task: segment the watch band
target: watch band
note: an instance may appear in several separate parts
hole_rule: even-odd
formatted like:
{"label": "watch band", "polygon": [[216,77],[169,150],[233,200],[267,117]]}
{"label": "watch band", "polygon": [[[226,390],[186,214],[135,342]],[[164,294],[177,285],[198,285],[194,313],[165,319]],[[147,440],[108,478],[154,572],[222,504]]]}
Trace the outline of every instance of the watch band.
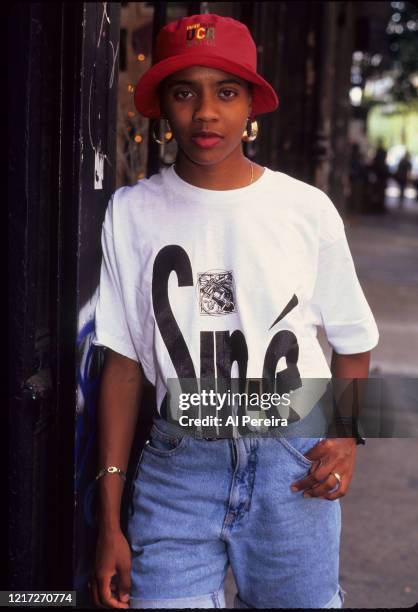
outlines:
{"label": "watch band", "polygon": [[358,419],[355,417],[350,417],[338,416],[336,419],[336,423],[350,428],[348,437],[352,437],[356,439],[357,446],[360,444],[365,446],[366,440],[364,437],[360,435],[358,427]]}

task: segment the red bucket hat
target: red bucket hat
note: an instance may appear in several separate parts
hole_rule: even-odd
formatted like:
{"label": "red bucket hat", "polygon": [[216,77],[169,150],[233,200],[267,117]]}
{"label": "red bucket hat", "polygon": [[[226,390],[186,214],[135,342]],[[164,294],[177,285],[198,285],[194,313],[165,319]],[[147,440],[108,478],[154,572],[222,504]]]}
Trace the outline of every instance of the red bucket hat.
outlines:
{"label": "red bucket hat", "polygon": [[168,75],[185,68],[198,65],[219,69],[249,81],[253,84],[252,111],[251,119],[257,115],[275,110],[278,106],[279,100],[272,86],[257,73],[257,53],[256,46],[248,29],[244,24],[234,19],[207,13],[182,18],[165,25],[159,32],[156,40],[155,61],[152,67],[145,72],[136,85],[134,96],[134,102],[137,109],[141,114],[149,118],[156,119],[161,117],[157,89],[158,84]]}

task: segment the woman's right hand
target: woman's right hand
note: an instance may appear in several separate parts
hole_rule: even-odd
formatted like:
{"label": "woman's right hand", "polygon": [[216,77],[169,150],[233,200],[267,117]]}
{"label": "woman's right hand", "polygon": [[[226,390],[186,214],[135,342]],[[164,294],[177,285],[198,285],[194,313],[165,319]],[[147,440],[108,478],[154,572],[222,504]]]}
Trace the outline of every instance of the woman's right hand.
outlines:
{"label": "woman's right hand", "polygon": [[129,608],[129,602],[131,583],[130,577],[131,565],[131,552],[128,542],[120,529],[113,531],[100,526],[99,530],[96,548],[96,555],[94,567],[90,582],[90,586],[93,599],[95,605],[100,607],[123,608]]}

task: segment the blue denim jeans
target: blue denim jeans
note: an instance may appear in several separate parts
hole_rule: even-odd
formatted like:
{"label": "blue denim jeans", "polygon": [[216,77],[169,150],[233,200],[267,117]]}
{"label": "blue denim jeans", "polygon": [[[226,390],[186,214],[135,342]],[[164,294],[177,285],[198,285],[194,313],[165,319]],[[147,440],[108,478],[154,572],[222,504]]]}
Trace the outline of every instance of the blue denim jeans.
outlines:
{"label": "blue denim jeans", "polygon": [[[301,478],[308,472],[312,462],[304,456],[322,437],[249,437],[234,439],[204,440],[185,434],[179,427],[157,417],[139,461],[133,484],[127,535],[132,554],[130,608],[225,608],[223,584],[229,563],[238,586],[235,608],[342,608],[344,592],[339,585],[339,557],[341,514],[339,501],[303,497],[301,492],[294,493],[289,489],[292,482]],[[300,423],[293,431],[301,435]]]}

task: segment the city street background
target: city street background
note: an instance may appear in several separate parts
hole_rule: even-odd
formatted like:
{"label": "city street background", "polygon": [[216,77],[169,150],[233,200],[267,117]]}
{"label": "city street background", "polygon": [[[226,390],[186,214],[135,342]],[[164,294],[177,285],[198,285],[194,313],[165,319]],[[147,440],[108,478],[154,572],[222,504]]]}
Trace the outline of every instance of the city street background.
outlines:
{"label": "city street background", "polygon": [[[418,488],[418,445],[416,439],[369,439],[366,446],[359,448],[357,455],[357,467],[349,492],[342,502],[343,524],[341,550],[341,584],[347,592],[345,606],[355,608],[390,607],[410,607],[418,601],[418,514],[417,510]],[[372,353],[371,373],[375,376],[401,376],[418,378],[418,204],[415,197],[406,198],[403,210],[399,210],[396,183],[389,181],[386,201],[387,215],[359,217],[346,220],[346,230],[359,278],[379,327],[380,341]],[[407,195],[415,196],[411,189]]]}

